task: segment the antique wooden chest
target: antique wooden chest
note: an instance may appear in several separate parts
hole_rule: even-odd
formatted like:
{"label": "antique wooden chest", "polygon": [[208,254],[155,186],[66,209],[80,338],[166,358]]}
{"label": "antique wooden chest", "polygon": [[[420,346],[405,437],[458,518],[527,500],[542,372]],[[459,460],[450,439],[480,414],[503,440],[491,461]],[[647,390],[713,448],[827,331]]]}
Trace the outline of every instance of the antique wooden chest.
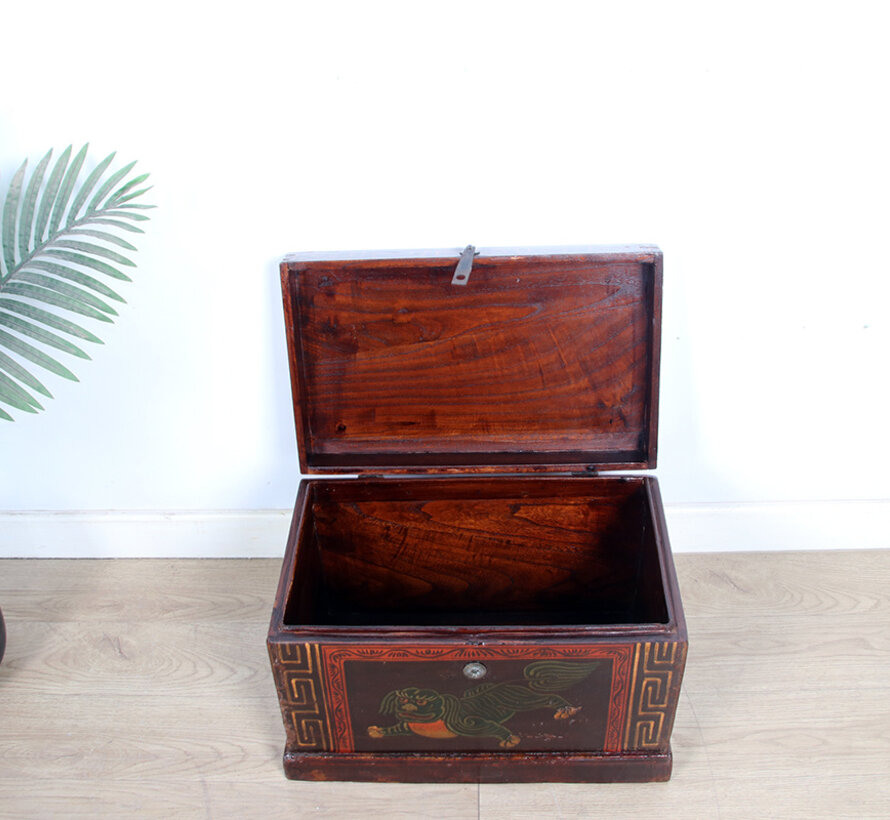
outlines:
{"label": "antique wooden chest", "polygon": [[662,278],[662,253],[649,245],[548,253],[501,251],[450,253],[288,256],[280,265],[301,469],[326,476],[301,482],[267,642],[286,731],[285,771],[289,778],[398,781],[638,781],[670,778],[670,737],[686,657],[687,637],[657,482],[646,475],[601,475],[601,471],[655,466]]}

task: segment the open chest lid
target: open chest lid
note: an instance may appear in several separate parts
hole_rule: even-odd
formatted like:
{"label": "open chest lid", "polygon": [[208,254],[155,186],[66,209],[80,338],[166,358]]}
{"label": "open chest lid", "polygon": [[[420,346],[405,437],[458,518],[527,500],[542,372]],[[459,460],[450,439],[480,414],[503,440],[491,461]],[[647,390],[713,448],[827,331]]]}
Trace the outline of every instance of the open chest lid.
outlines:
{"label": "open chest lid", "polygon": [[400,473],[584,471],[655,467],[661,314],[662,254],[655,246],[619,246],[556,250],[479,249],[465,282],[455,275],[460,250],[387,253],[289,255],[280,264],[301,470],[305,473]]}

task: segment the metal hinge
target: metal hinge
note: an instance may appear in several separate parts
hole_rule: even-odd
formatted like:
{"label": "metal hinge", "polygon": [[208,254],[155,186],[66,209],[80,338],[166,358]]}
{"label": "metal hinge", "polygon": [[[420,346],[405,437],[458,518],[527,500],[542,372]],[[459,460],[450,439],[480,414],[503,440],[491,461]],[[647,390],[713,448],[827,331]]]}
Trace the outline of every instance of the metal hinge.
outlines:
{"label": "metal hinge", "polygon": [[578,471],[573,471],[570,475],[577,476],[596,476],[600,475],[596,465],[587,465],[584,470]]}
{"label": "metal hinge", "polygon": [[451,285],[467,285],[474,258],[477,253],[475,247],[471,245],[467,245],[460,254],[460,258],[454,272]]}

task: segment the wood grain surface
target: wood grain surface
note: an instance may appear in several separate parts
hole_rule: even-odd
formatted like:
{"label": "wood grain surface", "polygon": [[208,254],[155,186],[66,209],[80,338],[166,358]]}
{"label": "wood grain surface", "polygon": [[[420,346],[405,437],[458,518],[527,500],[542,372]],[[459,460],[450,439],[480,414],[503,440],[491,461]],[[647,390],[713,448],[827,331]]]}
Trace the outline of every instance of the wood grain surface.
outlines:
{"label": "wood grain surface", "polygon": [[690,638],[689,658],[673,737],[674,773],[669,783],[618,785],[430,785],[287,782],[280,768],[284,734],[264,641],[280,565],[277,560],[175,561],[0,561],[0,597],[9,632],[7,655],[0,667],[0,817],[355,818],[641,818],[887,818],[890,814],[890,551],[746,554],[676,555]]}
{"label": "wood grain surface", "polygon": [[437,470],[458,467],[465,471],[549,469],[579,463],[655,466],[661,290],[661,253],[654,248],[640,247],[622,252],[582,255],[476,257],[468,284],[455,287],[451,280],[456,259],[428,258],[329,262],[283,261],[281,270],[295,409],[303,471],[369,470],[379,472]]}
{"label": "wood grain surface", "polygon": [[467,478],[426,481],[388,479],[360,487],[365,498],[339,499],[341,481],[311,482],[311,546],[320,555],[315,590],[326,590],[326,616],[344,624],[371,613],[371,624],[417,623],[418,617],[436,616],[435,623],[613,623],[654,621],[664,614],[664,594],[659,590],[648,597],[640,593],[646,576],[658,575],[658,554],[644,536],[650,531],[644,479],[542,477],[529,480]]}

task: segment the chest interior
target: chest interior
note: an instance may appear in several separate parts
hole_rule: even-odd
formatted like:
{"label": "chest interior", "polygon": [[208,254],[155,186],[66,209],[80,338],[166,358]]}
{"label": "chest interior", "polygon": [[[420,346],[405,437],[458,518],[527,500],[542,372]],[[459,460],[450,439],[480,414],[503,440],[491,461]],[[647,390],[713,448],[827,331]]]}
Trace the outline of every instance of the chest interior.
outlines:
{"label": "chest interior", "polygon": [[666,623],[668,619],[649,496],[644,478],[513,478],[491,479],[468,478],[388,480],[372,482],[312,481],[305,501],[306,517],[299,539],[295,582],[288,591],[284,620],[289,626],[370,626],[497,625],[501,626]]}

